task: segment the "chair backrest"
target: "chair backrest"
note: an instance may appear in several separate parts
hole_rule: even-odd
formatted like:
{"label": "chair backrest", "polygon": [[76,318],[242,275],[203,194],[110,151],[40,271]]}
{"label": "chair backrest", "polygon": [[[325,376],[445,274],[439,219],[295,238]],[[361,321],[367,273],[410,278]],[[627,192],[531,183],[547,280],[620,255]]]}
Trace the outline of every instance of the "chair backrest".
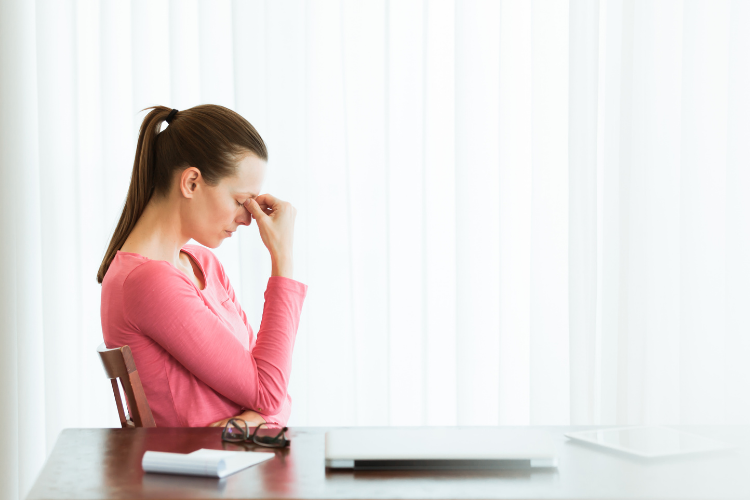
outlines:
{"label": "chair backrest", "polygon": [[[123,428],[134,427],[156,427],[154,419],[146,398],[136,366],[129,346],[108,349],[102,342],[97,348],[107,377],[111,381],[120,420]],[[119,379],[125,393],[129,417],[126,417],[117,381]]]}

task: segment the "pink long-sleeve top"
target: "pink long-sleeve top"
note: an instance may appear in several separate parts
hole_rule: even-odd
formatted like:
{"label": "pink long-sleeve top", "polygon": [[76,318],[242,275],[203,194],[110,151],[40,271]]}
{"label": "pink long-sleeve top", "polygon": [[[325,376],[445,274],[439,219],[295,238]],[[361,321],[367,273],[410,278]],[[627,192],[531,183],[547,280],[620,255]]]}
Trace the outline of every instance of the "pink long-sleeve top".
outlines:
{"label": "pink long-sleeve top", "polygon": [[104,341],[108,348],[129,345],[157,426],[205,426],[213,422],[236,415],[247,409],[255,410],[271,424],[286,425],[291,411],[291,400],[287,390],[291,370],[292,352],[307,285],[287,277],[271,276],[268,281],[261,324],[256,338],[220,262],[209,249],[196,245],[185,245],[181,250],[193,258],[204,274],[204,289],[199,289],[187,275],[168,262],[146,258],[140,254],[118,251],[102,281],[101,316]]}

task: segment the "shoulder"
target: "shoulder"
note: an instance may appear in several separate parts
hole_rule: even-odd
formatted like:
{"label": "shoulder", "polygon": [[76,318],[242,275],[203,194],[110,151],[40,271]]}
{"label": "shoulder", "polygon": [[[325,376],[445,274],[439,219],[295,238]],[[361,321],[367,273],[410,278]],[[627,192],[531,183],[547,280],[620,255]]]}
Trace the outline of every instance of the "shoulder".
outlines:
{"label": "shoulder", "polygon": [[121,288],[131,275],[138,276],[144,275],[146,270],[153,271],[158,269],[158,274],[162,274],[167,271],[161,264],[168,264],[163,261],[154,261],[136,253],[118,251],[112,261],[102,282],[102,289],[108,289],[117,290]]}
{"label": "shoulder", "polygon": [[169,262],[158,260],[148,260],[132,269],[123,280],[121,300],[125,318],[139,328],[144,328],[146,322],[153,321],[157,322],[162,321],[166,318],[172,318],[191,304],[204,303],[189,277]]}
{"label": "shoulder", "polygon": [[123,279],[123,290],[128,291],[145,292],[149,290],[157,289],[170,288],[176,285],[185,284],[189,284],[189,278],[168,262],[160,260],[146,260],[131,269]]}

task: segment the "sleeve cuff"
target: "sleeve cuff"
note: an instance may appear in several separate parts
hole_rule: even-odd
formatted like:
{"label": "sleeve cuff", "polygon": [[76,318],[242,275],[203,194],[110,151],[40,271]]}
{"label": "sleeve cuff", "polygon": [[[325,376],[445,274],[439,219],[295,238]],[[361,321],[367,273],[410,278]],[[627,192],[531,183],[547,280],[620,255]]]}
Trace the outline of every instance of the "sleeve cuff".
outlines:
{"label": "sleeve cuff", "polygon": [[268,281],[267,290],[276,289],[283,289],[298,294],[303,298],[306,296],[308,285],[305,284],[294,279],[280,276],[271,276]]}

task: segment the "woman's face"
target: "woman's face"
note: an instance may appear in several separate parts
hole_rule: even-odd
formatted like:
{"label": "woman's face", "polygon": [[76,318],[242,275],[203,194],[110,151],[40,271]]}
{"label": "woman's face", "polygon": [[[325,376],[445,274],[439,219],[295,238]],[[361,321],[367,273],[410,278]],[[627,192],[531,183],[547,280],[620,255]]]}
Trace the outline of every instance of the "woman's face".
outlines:
{"label": "woman's face", "polygon": [[198,169],[188,169],[182,174],[183,192],[186,187],[195,186],[190,202],[184,205],[186,212],[182,218],[187,235],[199,243],[210,248],[216,248],[227,238],[231,237],[239,226],[251,224],[252,218],[242,203],[249,198],[259,196],[265,175],[266,161],[260,159],[254,153],[249,153],[240,160],[235,175],[224,177],[216,186],[210,186],[200,177],[192,184],[189,179],[185,182],[185,177],[190,175],[189,171]]}

